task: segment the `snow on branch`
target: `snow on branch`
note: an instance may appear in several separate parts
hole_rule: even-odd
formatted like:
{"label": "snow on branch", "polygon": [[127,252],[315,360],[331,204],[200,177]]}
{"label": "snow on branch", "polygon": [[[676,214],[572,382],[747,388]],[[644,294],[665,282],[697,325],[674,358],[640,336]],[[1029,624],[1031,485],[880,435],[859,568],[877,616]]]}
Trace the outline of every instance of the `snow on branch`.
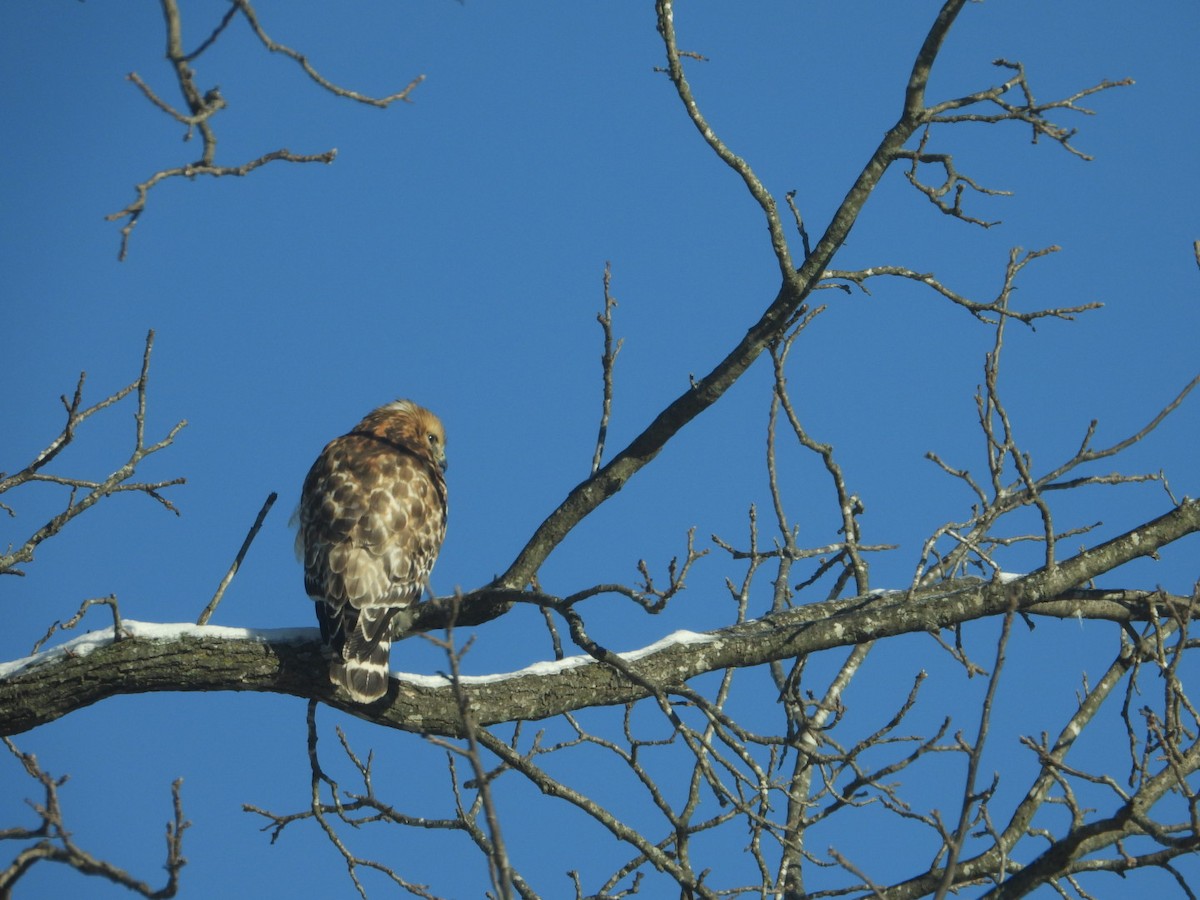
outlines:
{"label": "snow on branch", "polygon": [[[618,704],[681,688],[690,679],[707,672],[752,666],[906,633],[930,632],[1011,610],[1057,616],[1075,615],[1126,622],[1192,613],[1192,600],[1149,592],[1081,592],[1077,587],[1136,558],[1150,555],[1183,536],[1200,530],[1200,501],[1186,499],[1165,515],[1057,564],[1013,580],[960,579],[919,590],[887,592],[800,606],[704,634],[680,631],[659,642],[609,661],[571,660],[537,664],[515,673],[462,680],[478,724],[542,719],[575,709]],[[394,677],[383,700],[368,706],[357,705],[334,693],[315,629],[256,630],[194,625],[147,625],[125,620],[119,637],[111,627],[8,665],[0,678],[0,734],[19,734],[113,695],[159,691],[265,691],[311,698],[384,726],[427,734],[461,736],[461,719],[453,685],[443,679]],[[465,595],[464,601],[486,602],[485,596]]]}

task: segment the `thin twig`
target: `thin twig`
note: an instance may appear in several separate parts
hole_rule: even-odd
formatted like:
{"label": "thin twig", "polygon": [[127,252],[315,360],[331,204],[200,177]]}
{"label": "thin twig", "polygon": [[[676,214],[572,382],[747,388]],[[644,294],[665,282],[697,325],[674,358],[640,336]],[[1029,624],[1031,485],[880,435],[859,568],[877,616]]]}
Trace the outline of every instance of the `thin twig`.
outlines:
{"label": "thin twig", "polygon": [[303,54],[270,38],[263,27],[253,4],[248,0],[235,0],[206,39],[190,54],[184,48],[183,21],[178,0],[160,0],[166,31],[166,57],[187,108],[181,111],[158,95],[140,75],[130,72],[128,78],[151,104],[187,129],[183,138],[189,141],[198,130],[202,145],[199,159],[188,164],[163,169],[135,186],[136,198],[127,207],[106,217],[108,221],[123,221],[118,259],[124,261],[127,257],[132,233],[146,207],[149,191],[165,180],[178,177],[191,179],[198,175],[217,177],[244,176],[267,163],[279,160],[297,163],[332,162],[337,154],[336,148],[320,154],[294,154],[286,149],[275,150],[236,167],[216,163],[217,138],[211,119],[228,105],[217,86],[203,92],[197,84],[192,63],[217,42],[238,12],[244,17],[255,35],[269,52],[282,54],[296,62],[311,79],[323,89],[338,97],[385,109],[396,101],[410,101],[410,94],[425,80],[423,75],[415,77],[401,90],[387,96],[376,98],[337,85],[320,74]]}
{"label": "thin twig", "polygon": [[[1081,313],[1102,308],[1104,304],[1096,302],[1028,311],[1012,310],[1009,305],[1007,291],[1003,289],[998,297],[988,302],[971,300],[948,287],[930,273],[919,272],[900,266],[875,266],[860,270],[826,270],[823,278],[850,281],[865,293],[870,294],[867,284],[868,279],[883,277],[897,277],[924,284],[943,297],[962,307],[984,323],[995,324],[999,317],[1008,317],[1032,326],[1037,319],[1049,317],[1070,321]],[[1015,249],[1010,253],[1009,272],[1013,276],[1031,261],[1061,250],[1056,245],[1041,250],[1029,251],[1019,260],[1014,260],[1013,253],[1020,252]],[[1011,278],[1006,276],[1005,285],[1011,289]]]}
{"label": "thin twig", "polygon": [[130,237],[146,207],[149,191],[158,184],[170,178],[181,177],[191,179],[200,175],[213,177],[244,176],[266,164],[277,161],[296,163],[333,163],[339,151],[335,148],[323,153],[307,155],[293,153],[286,149],[270,152],[239,166],[222,166],[205,162],[191,163],[159,171],[145,181],[134,186],[138,196],[128,206],[105,217],[107,221],[127,220],[121,231],[122,238],[118,258],[122,262],[127,258]]}
{"label": "thin twig", "polygon": [[414,78],[401,90],[380,98],[373,97],[341,87],[327,80],[311,65],[306,56],[289,47],[274,41],[267,35],[260,22],[257,13],[249,0],[233,0],[264,47],[272,53],[279,53],[295,61],[313,81],[329,92],[337,96],[384,109],[396,101],[412,102],[410,95],[425,79],[425,75],[419,75]]}
{"label": "thin twig", "polygon": [[[470,698],[462,682],[460,667],[461,659],[469,648],[469,644],[460,649],[454,643],[454,620],[447,624],[444,639],[428,638],[444,651],[450,668],[449,676],[458,709],[467,746],[465,750],[459,750],[438,739],[430,739],[439,745],[466,757],[474,774],[474,785],[478,793],[488,828],[487,840],[484,846],[496,900],[511,900],[514,886],[514,875],[505,844],[498,811],[491,787],[491,777],[482,761],[479,738],[481,730],[472,711]],[[460,819],[464,815],[460,808]],[[481,843],[479,834],[476,840]]]}
{"label": "thin twig", "polygon": [[242,544],[233,562],[220,583],[214,595],[197,620],[197,625],[203,626],[207,624],[233,578],[237,573],[251,545],[278,496],[276,492],[271,492],[266,499]]}
{"label": "thin twig", "polygon": [[664,43],[667,57],[666,71],[686,109],[689,117],[706,142],[721,159],[740,176],[750,193],[764,213],[774,252],[784,279],[791,279],[795,270],[776,202],[747,162],[729,149],[716,134],[700,110],[685,75],[681,60],[682,54],[677,45],[675,30],[673,0],[657,0],[656,7],[659,33]]}
{"label": "thin twig", "polygon": [[[57,484],[71,488],[65,509],[36,530],[16,549],[0,555],[0,574],[23,574],[18,566],[32,561],[37,547],[60,532],[69,522],[109,496],[130,491],[143,493],[177,515],[179,511],[170,500],[158,492],[164,488],[184,484],[186,479],[178,478],[152,483],[130,482],[138,466],[145,458],[170,446],[181,429],[187,425],[186,420],[180,421],[158,442],[147,446],[145,439],[145,424],[151,352],[155,335],[152,329],[147,335],[139,378],[89,408],[82,409],[82,396],[86,373],[81,374],[72,399],[61,398],[67,413],[67,420],[61,433],[23,469],[11,476],[0,478],[0,494],[27,483],[37,482]],[[74,440],[78,426],[93,414],[118,402],[136,391],[136,398],[134,449],[126,462],[100,482],[47,475],[40,471]]]}
{"label": "thin twig", "polygon": [[934,900],[942,900],[954,885],[958,861],[970,826],[973,820],[972,811],[978,804],[985,804],[988,793],[980,794],[976,792],[976,783],[984,748],[990,728],[996,691],[1005,660],[1014,614],[1010,612],[1004,616],[1001,634],[998,640],[996,656],[981,709],[979,725],[975,740],[969,745],[967,772],[963,790],[958,824],[949,846],[946,864]]}
{"label": "thin twig", "polygon": [[602,414],[599,427],[596,446],[592,461],[591,474],[595,475],[601,464],[611,412],[613,393],[613,375],[616,358],[623,344],[623,339],[617,340],[614,344],[612,311],[617,306],[617,302],[610,292],[611,278],[611,264],[606,262],[603,277],[604,307],[602,312],[597,315],[597,320],[603,329],[604,337],[604,351],[601,358],[603,386]]}
{"label": "thin twig", "polygon": [[37,840],[20,851],[6,868],[0,871],[0,897],[8,898],[13,895],[14,886],[36,863],[46,861],[65,865],[84,876],[97,876],[148,900],[164,900],[175,896],[179,889],[180,873],[187,861],[182,854],[183,834],[191,825],[184,819],[181,796],[182,778],[172,783],[173,818],[166,826],[167,853],[164,867],[167,872],[167,881],[163,887],[156,889],[106,860],[94,856],[77,845],[66,825],[58,791],[67,782],[67,776],[54,777],[42,769],[35,755],[21,752],[10,739],[3,738],[4,745],[19,762],[27,775],[41,786],[44,798],[41,803],[29,801],[29,805],[42,820],[38,827],[0,830],[0,839]]}
{"label": "thin twig", "polygon": [[119,640],[124,636],[124,632],[118,602],[115,594],[111,594],[105,597],[93,598],[85,600],[74,615],[66,623],[54,622],[41,639],[36,642],[30,652],[31,656],[38,653],[48,640],[57,632],[70,630],[76,627],[82,620],[88,609],[95,605],[104,605],[109,607],[112,615],[114,640]]}

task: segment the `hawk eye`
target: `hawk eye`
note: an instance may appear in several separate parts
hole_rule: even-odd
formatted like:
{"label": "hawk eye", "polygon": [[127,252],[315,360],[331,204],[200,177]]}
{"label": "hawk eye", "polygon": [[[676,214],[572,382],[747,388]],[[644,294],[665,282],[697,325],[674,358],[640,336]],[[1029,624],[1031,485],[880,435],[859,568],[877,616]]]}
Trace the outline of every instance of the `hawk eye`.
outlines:
{"label": "hawk eye", "polygon": [[431,444],[438,444],[438,439],[437,435],[433,433],[428,433],[428,439]]}

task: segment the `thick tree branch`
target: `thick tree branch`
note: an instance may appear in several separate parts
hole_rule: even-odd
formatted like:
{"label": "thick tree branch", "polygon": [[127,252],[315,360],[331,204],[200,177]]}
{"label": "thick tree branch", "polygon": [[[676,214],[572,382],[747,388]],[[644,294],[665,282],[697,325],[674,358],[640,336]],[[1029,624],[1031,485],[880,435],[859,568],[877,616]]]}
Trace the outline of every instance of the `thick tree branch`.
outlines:
{"label": "thick tree branch", "polygon": [[[948,0],[932,27],[915,62],[901,117],[887,132],[846,195],[819,241],[798,270],[785,270],[779,292],[757,322],[715,368],[672,402],[623,450],[595,474],[574,488],[560,506],[541,524],[506,572],[495,581],[493,587],[519,589],[528,584],[550,553],[578,523],[611,496],[620,491],[632,476],[654,459],[680,429],[718,401],[770,344],[779,338],[793,322],[808,294],[818,285],[835,254],[847,238],[866,202],[905,144],[923,122],[922,98],[936,53],[966,0]],[[673,16],[670,3],[660,3],[659,28],[667,47],[668,59],[675,53]],[[739,158],[722,155],[720,147],[714,147],[724,160],[742,175],[760,206],[765,202]],[[681,97],[691,116],[690,94],[681,91]],[[766,209],[769,217],[775,210],[774,201]]]}
{"label": "thick tree branch", "polygon": [[[648,696],[647,682],[667,691],[698,675],[726,668],[751,666],[905,633],[937,630],[1012,610],[1038,614],[1040,604],[1048,604],[1047,615],[1063,615],[1063,604],[1074,598],[1080,615],[1087,617],[1092,596],[1073,589],[1135,558],[1150,555],[1183,536],[1200,530],[1200,501],[1187,499],[1167,514],[1060,563],[1012,581],[959,580],[916,592],[898,591],[808,605],[705,634],[671,641],[623,657],[638,684],[613,667],[578,659],[564,661],[559,670],[464,680],[480,725],[553,716],[574,709],[622,703]],[[253,633],[232,629],[180,626],[178,633],[161,638],[151,625],[142,637],[136,624],[124,622],[129,636],[115,641],[106,629],[0,670],[0,734],[17,734],[114,695],[159,691],[266,691],[315,699],[381,725],[420,733],[460,736],[461,718],[453,688],[441,679],[393,678],[383,701],[365,708],[334,697],[315,630]],[[1124,604],[1133,618],[1153,619],[1152,595],[1110,592],[1098,600],[1102,618],[1109,618],[1114,605]],[[416,628],[435,628],[436,609],[419,617]],[[1177,609],[1190,610],[1190,600],[1173,598]],[[476,595],[475,602],[489,604],[486,591]]]}

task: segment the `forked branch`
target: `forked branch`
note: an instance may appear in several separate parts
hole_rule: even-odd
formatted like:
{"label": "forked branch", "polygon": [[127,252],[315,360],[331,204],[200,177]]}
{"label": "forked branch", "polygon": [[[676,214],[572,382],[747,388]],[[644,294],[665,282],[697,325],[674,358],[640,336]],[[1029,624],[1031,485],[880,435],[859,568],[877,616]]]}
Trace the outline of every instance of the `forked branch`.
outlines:
{"label": "forked branch", "polygon": [[521,590],[534,578],[545,559],[574,527],[656,457],[679,430],[718,401],[760,355],[795,322],[809,293],[817,286],[834,255],[841,246],[877,184],[922,121],[924,86],[940,44],[966,0],[948,0],[932,27],[912,72],[904,115],[886,134],[843,200],[830,223],[799,269],[792,267],[777,206],[745,162],[725,148],[703,118],[683,74],[675,33],[674,8],[669,0],[657,3],[659,29],[676,89],[689,116],[719,157],[738,173],[767,218],[773,249],[780,263],[781,285],[773,301],[733,348],[705,377],[692,381],[690,388],[665,407],[623,451],[573,490],[540,525],[505,573],[494,581],[493,588]]}
{"label": "forked branch", "polygon": [[[0,555],[0,574],[24,574],[18,567],[33,560],[36,548],[43,542],[57,534],[72,520],[105,499],[116,494],[131,492],[144,494],[174,513],[179,514],[172,501],[161,493],[162,489],[186,483],[184,477],[154,482],[135,482],[130,480],[145,458],[170,446],[181,429],[187,425],[186,419],[177,423],[159,441],[149,444],[145,440],[145,426],[148,392],[150,358],[155,332],[150,331],[146,339],[140,375],[136,380],[89,407],[83,407],[83,390],[87,373],[81,374],[71,399],[61,398],[66,414],[66,421],[61,432],[22,469],[11,475],[0,474],[0,495],[27,484],[39,483],[56,485],[69,489],[65,508],[31,533],[19,546]],[[97,481],[47,473],[43,470],[75,439],[78,428],[93,415],[116,404],[131,394],[136,394],[134,447],[127,460],[101,481]],[[0,503],[0,507],[13,516],[17,515],[11,506]]]}
{"label": "forked branch", "polygon": [[199,158],[188,163],[161,169],[135,186],[136,198],[124,208],[105,217],[109,221],[123,221],[118,259],[126,260],[132,233],[146,208],[149,192],[160,183],[175,178],[193,179],[199,175],[214,177],[242,177],[271,162],[282,161],[297,163],[332,163],[337,154],[336,148],[313,154],[298,154],[282,149],[264,153],[252,160],[236,165],[225,165],[216,163],[217,137],[213,125],[213,118],[228,105],[216,86],[204,92],[197,84],[193,63],[215,44],[238,14],[244,18],[259,41],[269,52],[281,54],[294,61],[321,88],[336,96],[383,109],[398,101],[409,101],[411,94],[425,77],[419,75],[400,91],[378,98],[345,88],[325,78],[302,53],[271,39],[267,34],[251,0],[234,0],[210,35],[192,52],[185,51],[182,14],[177,0],[160,0],[166,31],[166,57],[187,109],[180,110],[164,99],[136,72],[127,76],[152,105],[185,128],[184,140],[189,142],[197,131],[202,139]]}
{"label": "forked branch", "polygon": [[183,834],[191,824],[184,818],[181,797],[182,778],[172,783],[173,819],[166,824],[166,885],[156,889],[106,860],[96,857],[78,845],[66,825],[58,791],[68,779],[64,776],[56,778],[42,769],[34,755],[21,752],[7,737],[2,739],[10,754],[20,763],[26,775],[41,787],[42,801],[27,801],[40,821],[32,828],[9,828],[0,830],[0,839],[15,840],[26,844],[0,873],[0,897],[12,897],[15,884],[39,862],[52,862],[68,866],[83,875],[99,877],[149,900],[157,900],[174,897],[179,889],[180,872],[187,862],[182,853]]}

